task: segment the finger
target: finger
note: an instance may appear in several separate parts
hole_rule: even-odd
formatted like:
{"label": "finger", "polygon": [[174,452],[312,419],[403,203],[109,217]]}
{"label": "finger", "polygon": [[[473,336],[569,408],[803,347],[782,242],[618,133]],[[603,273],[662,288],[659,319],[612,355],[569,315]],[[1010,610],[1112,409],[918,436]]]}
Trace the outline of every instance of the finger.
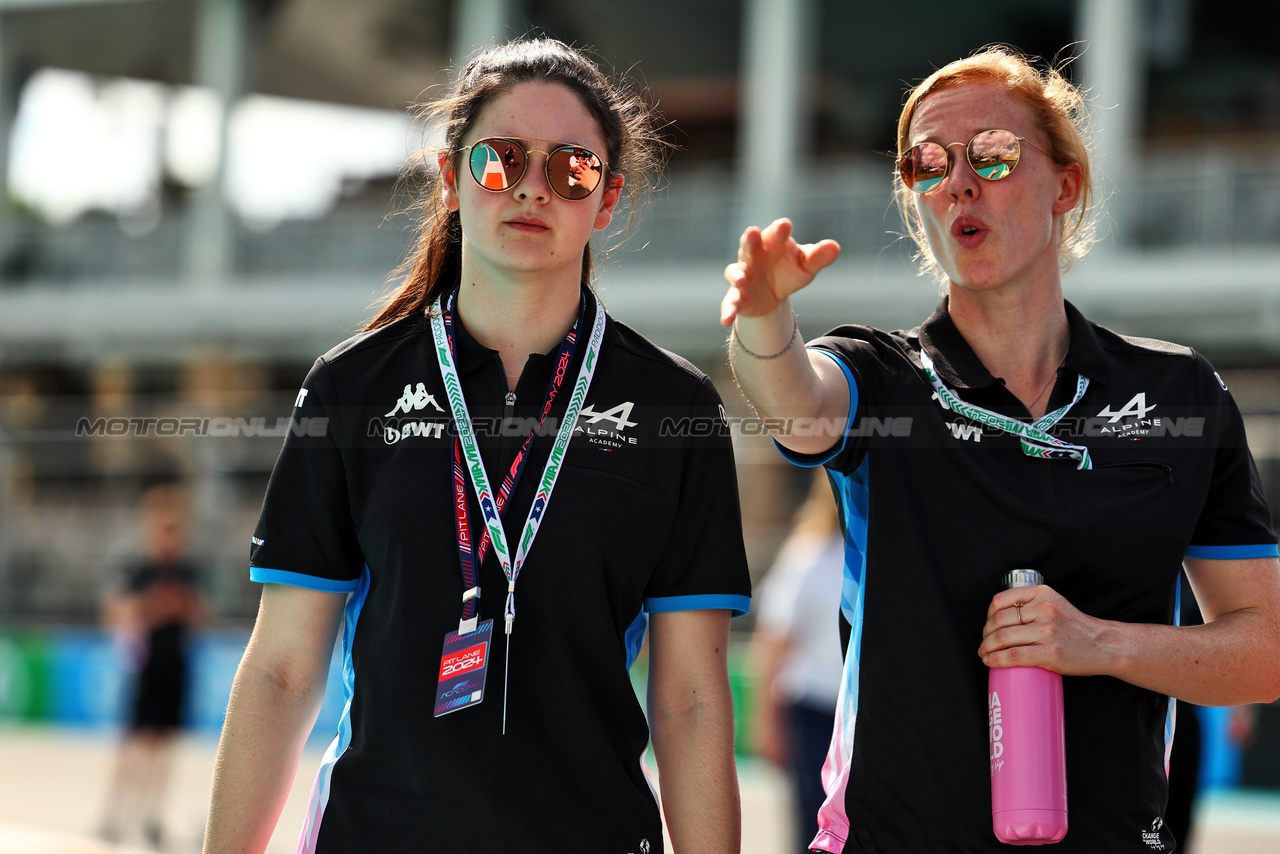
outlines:
{"label": "finger", "polygon": [[735,262],[726,266],[724,273],[725,281],[729,284],[731,288],[740,288],[745,282],[747,278],[747,274],[743,262]]}
{"label": "finger", "polygon": [[984,636],[978,651],[979,655],[984,657],[1003,650],[1018,647],[1028,647],[1036,645],[1039,639],[1039,634],[1038,630],[1016,625],[1002,627]]}
{"label": "finger", "polygon": [[1000,591],[992,599],[987,612],[988,618],[1000,609],[1013,607],[1020,602],[1025,604],[1035,601],[1042,588],[1039,586],[1012,588]]}
{"label": "finger", "polygon": [[815,274],[828,266],[837,259],[841,251],[841,247],[836,241],[828,239],[814,244],[805,244],[800,247],[802,254],[802,268],[811,273]]}
{"label": "finger", "polygon": [[793,228],[793,222],[788,218],[783,217],[774,220],[768,228],[772,236],[781,241],[785,241],[792,236]]}
{"label": "finger", "polygon": [[738,252],[738,259],[740,263],[747,263],[754,256],[760,253],[762,245],[762,232],[757,226],[750,226],[741,233]]}
{"label": "finger", "polygon": [[731,326],[736,318],[740,307],[742,296],[741,291],[736,287],[731,287],[722,300],[720,321],[723,326]]}
{"label": "finger", "polygon": [[988,618],[983,627],[983,638],[987,637],[1001,630],[1025,624],[1025,618],[1020,615],[1018,608],[1003,608],[996,611]]}
{"label": "finger", "polygon": [[785,218],[780,218],[775,220],[762,232],[761,236],[766,255],[775,260],[794,243],[792,236],[793,226],[790,220]]}

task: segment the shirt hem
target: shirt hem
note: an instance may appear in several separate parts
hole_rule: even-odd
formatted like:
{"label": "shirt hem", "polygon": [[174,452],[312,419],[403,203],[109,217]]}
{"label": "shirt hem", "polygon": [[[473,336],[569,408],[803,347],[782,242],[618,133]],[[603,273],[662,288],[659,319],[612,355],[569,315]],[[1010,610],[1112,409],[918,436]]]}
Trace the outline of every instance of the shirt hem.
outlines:
{"label": "shirt hem", "polygon": [[1227,560],[1274,557],[1280,557],[1280,546],[1273,544],[1249,544],[1247,545],[1223,545],[1219,546],[1197,545],[1189,545],[1186,550],[1186,556],[1194,558]]}
{"label": "shirt hem", "polygon": [[254,566],[250,566],[250,581],[261,583],[275,583],[324,592],[350,593],[355,591],[359,584],[359,579],[332,579],[295,572]]}
{"label": "shirt hem", "polygon": [[703,594],[692,595],[645,598],[645,608],[650,613],[664,613],[682,611],[716,609],[729,609],[733,617],[743,616],[750,612],[750,596],[730,594]]}

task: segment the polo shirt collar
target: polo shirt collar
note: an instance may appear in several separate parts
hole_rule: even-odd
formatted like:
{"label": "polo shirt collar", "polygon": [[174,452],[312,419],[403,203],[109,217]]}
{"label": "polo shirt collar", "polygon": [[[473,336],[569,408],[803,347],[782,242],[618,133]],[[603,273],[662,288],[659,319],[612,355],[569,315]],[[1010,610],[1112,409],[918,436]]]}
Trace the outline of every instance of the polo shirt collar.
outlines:
{"label": "polo shirt collar", "polygon": [[[466,327],[465,319],[455,313],[454,331],[457,350],[455,357],[459,376],[464,376],[496,360],[500,363],[501,357],[499,352],[486,347],[474,338]],[[546,376],[550,376],[561,341],[557,341],[547,353],[530,353],[527,358]],[[584,349],[586,340],[594,319],[593,300],[587,299],[586,315],[583,319],[583,330],[580,336],[580,351]]]}
{"label": "polo shirt collar", "polygon": [[[948,310],[948,300],[945,296],[934,312],[920,327],[919,336],[921,347],[928,352],[941,379],[951,388],[981,388],[997,384],[999,380],[991,375],[954,324]],[[1063,301],[1069,324],[1070,343],[1064,367],[1093,381],[1106,384],[1110,378],[1106,355],[1090,322],[1068,301]]]}

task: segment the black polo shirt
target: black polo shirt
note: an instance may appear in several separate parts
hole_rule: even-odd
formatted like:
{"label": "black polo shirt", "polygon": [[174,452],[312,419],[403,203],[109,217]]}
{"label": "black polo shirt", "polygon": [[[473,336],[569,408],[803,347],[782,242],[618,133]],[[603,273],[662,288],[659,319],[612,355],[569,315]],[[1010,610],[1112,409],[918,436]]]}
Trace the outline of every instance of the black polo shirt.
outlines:
{"label": "black polo shirt", "polygon": [[[787,455],[802,465],[826,465],[841,507],[848,543],[841,605],[847,662],[816,849],[837,852],[994,852],[1007,850],[992,833],[986,694],[988,671],[977,655],[987,608],[1006,570],[1032,567],[1081,611],[1100,618],[1139,623],[1172,624],[1178,575],[1184,556],[1225,559],[1276,556],[1276,538],[1237,407],[1210,363],[1187,347],[1122,336],[1086,321],[1069,303],[1070,347],[1049,404],[1049,412],[1072,402],[1078,374],[1089,378],[1088,390],[1051,432],[1090,451],[1093,470],[1078,470],[1076,460],[1034,458],[1021,452],[1017,438],[942,408],[921,366],[920,348],[928,350],[942,382],[965,402],[1028,421],[1027,409],[981,363],[948,316],[945,302],[921,327],[902,333],[845,325],[809,345],[834,358],[849,380],[852,400],[849,433],[829,453],[810,457]],[[1173,730],[1168,697],[1101,675],[1064,678],[1070,828],[1057,853],[1171,851],[1175,842],[1162,821],[1167,789],[1164,757]]]}
{"label": "black polo shirt", "polygon": [[[506,733],[502,735],[505,577],[491,550],[480,570],[480,618],[495,620],[485,700],[477,706],[433,718],[443,638],[458,627],[463,595],[453,510],[452,423],[428,320],[421,314],[352,338],[317,360],[300,392],[291,433],[272,474],[251,551],[252,579],[350,593],[343,633],[345,712],[314,789],[300,851],[662,851],[660,812],[642,762],[649,731],[628,674],[645,635],[648,613],[712,608],[746,613],[750,594],[732,450],[718,395],[709,380],[685,360],[659,349],[625,326],[608,319],[597,368],[542,523],[516,586],[517,621],[511,638]],[[464,316],[458,324],[456,362],[490,481],[495,491],[542,406],[554,354],[530,356],[509,406],[501,359],[467,334]],[[505,531],[513,552],[555,436],[554,428],[539,437],[505,516]],[[589,307],[577,353],[548,422],[558,425],[569,400],[594,316]],[[483,523],[468,483],[473,530]]]}

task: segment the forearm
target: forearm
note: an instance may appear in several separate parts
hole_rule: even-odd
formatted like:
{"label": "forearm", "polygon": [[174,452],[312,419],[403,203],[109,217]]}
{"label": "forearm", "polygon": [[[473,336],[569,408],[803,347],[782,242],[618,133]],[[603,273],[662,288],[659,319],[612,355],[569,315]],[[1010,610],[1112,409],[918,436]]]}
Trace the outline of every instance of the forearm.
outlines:
{"label": "forearm", "polygon": [[[772,313],[756,317],[739,316],[729,342],[730,363],[738,384],[772,435],[789,448],[804,453],[815,453],[828,449],[842,433],[847,415],[848,399],[835,400],[830,394],[806,349],[788,300],[783,300]],[[841,376],[836,386],[845,382]]]}
{"label": "forearm", "polygon": [[722,684],[705,686],[679,708],[652,710],[651,723],[654,752],[658,763],[661,797],[669,831],[677,854],[703,854],[707,852],[738,854],[741,842],[741,809],[733,746],[734,730],[732,699],[726,676]]}
{"label": "forearm", "polygon": [[252,643],[235,676],[216,761],[209,817],[203,851],[207,854],[225,854],[263,851],[268,844],[294,778],[302,747],[320,709],[325,681],[306,678],[301,685],[291,683],[279,673],[254,661]]}
{"label": "forearm", "polygon": [[1103,661],[1099,671],[1131,683],[1199,705],[1222,706],[1274,701],[1280,693],[1280,641],[1275,626],[1258,611],[1243,610],[1225,614],[1205,625],[1183,627],[1103,622],[1097,635],[1097,647]]}

